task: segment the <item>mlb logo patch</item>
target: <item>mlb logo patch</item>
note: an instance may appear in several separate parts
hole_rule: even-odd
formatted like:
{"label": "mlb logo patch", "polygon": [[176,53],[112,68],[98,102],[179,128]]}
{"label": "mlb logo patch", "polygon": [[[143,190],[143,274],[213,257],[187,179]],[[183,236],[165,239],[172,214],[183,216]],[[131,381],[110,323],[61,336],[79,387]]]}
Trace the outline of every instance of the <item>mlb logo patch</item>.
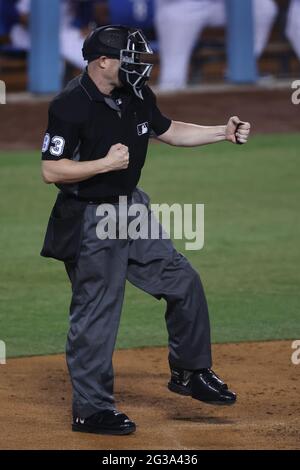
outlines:
{"label": "mlb logo patch", "polygon": [[141,136],[147,134],[149,131],[149,126],[148,122],[144,122],[144,123],[138,125],[137,128],[138,135]]}

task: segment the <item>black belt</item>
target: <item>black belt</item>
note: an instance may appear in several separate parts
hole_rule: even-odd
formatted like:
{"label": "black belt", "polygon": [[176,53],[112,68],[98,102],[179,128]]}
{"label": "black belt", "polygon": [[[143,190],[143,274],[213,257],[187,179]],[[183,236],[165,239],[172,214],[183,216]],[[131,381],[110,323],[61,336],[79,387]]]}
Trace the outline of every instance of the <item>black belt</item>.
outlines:
{"label": "black belt", "polygon": [[122,197],[127,197],[127,202],[131,203],[132,199],[132,194],[128,195],[112,196],[97,198],[84,198],[78,197],[74,195],[68,194],[64,194],[64,195],[80,202],[84,202],[88,204],[93,204],[97,205],[104,204],[119,204],[119,198]]}

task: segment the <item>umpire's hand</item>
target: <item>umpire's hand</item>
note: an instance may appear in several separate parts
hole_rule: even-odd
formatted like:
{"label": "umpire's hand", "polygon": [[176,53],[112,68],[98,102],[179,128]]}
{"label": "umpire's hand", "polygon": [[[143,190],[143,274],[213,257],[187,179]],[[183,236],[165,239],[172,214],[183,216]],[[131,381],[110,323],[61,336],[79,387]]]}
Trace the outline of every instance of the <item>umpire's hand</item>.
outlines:
{"label": "umpire's hand", "polygon": [[226,127],[226,140],[235,144],[243,144],[247,143],[249,136],[251,127],[250,123],[241,121],[238,116],[236,116],[230,118]]}
{"label": "umpire's hand", "polygon": [[106,157],[105,158],[107,166],[109,171],[115,171],[127,169],[129,165],[129,151],[128,147],[122,144],[116,144],[111,147]]}

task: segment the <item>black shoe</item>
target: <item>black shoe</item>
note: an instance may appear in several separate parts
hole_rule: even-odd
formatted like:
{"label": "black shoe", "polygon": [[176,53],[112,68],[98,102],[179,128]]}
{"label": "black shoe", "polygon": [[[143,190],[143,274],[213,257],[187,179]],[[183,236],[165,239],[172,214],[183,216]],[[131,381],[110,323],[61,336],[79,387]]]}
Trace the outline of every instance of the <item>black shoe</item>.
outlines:
{"label": "black shoe", "polygon": [[176,393],[187,396],[191,396],[193,398],[204,402],[208,404],[217,405],[233,405],[236,401],[237,398],[235,393],[228,390],[228,386],[210,369],[203,369],[196,371],[183,370],[175,368],[171,368],[171,379],[168,385],[169,390]]}
{"label": "black shoe", "polygon": [[74,417],[73,421],[72,430],[75,432],[80,432],[97,434],[118,435],[126,435],[135,432],[136,426],[134,422],[130,421],[128,417],[124,414],[113,410],[104,410],[84,419],[78,417]]}

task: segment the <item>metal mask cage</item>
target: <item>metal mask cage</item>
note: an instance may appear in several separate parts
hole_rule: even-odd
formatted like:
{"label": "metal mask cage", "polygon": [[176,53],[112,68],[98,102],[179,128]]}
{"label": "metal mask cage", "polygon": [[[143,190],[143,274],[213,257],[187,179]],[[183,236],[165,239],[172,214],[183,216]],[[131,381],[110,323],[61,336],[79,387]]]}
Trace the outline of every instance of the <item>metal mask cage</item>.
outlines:
{"label": "metal mask cage", "polygon": [[131,85],[135,93],[139,98],[143,98],[141,91],[147,80],[148,81],[152,71],[153,64],[146,61],[153,57],[153,51],[147,40],[141,31],[139,30],[129,34],[126,49],[122,49],[120,52],[120,70],[125,73],[127,83]]}

